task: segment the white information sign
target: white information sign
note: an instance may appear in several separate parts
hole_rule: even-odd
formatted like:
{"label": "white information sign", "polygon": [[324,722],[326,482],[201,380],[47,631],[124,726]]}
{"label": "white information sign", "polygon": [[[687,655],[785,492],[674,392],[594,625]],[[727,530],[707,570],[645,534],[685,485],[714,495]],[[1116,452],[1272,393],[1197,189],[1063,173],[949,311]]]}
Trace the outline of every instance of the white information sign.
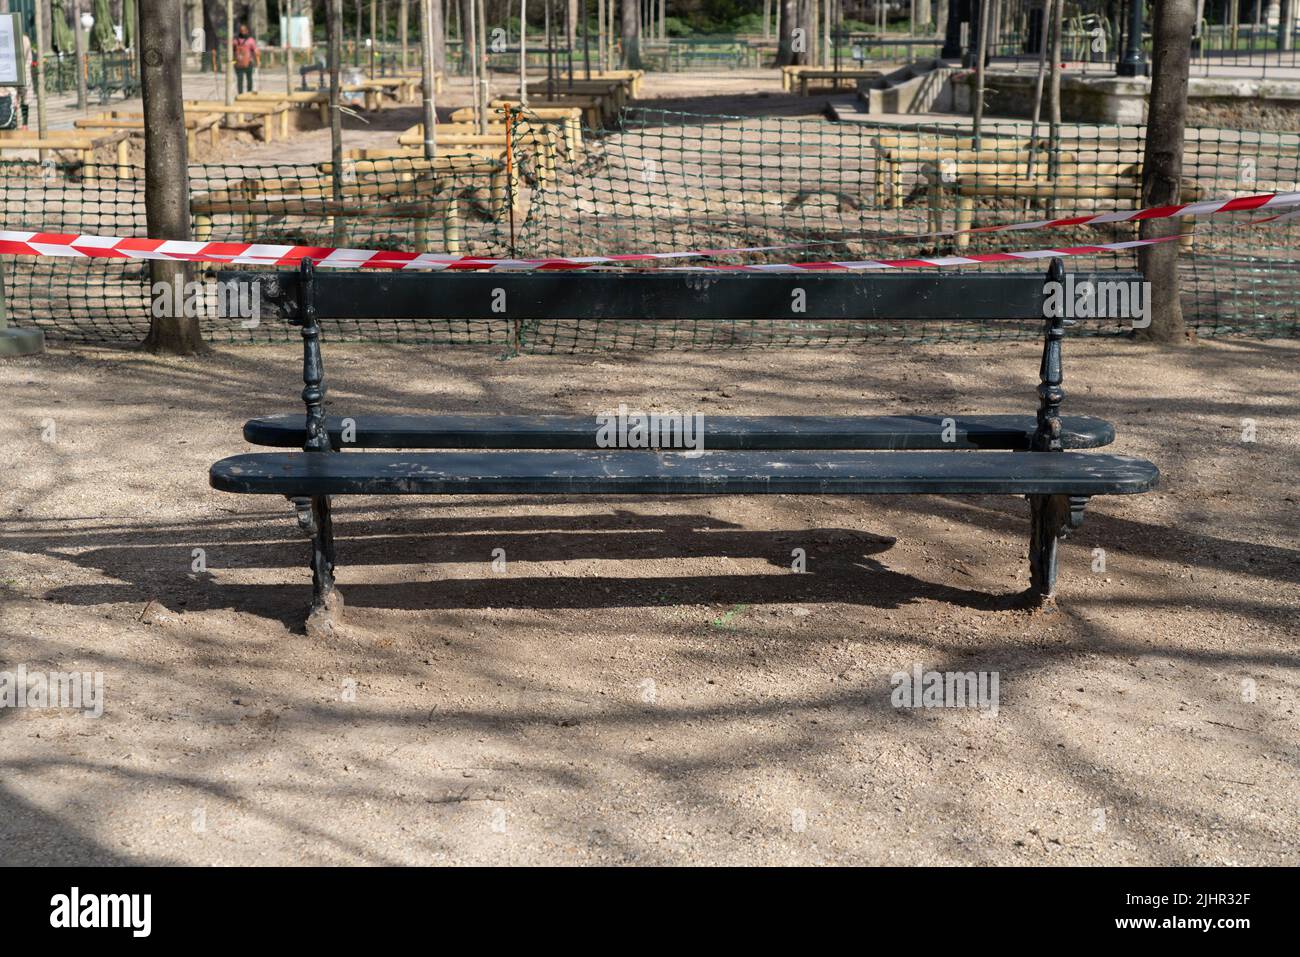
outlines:
{"label": "white information sign", "polygon": [[0,14],[0,85],[13,86],[20,86],[24,84],[24,65],[22,61],[22,36],[20,25],[19,14]]}

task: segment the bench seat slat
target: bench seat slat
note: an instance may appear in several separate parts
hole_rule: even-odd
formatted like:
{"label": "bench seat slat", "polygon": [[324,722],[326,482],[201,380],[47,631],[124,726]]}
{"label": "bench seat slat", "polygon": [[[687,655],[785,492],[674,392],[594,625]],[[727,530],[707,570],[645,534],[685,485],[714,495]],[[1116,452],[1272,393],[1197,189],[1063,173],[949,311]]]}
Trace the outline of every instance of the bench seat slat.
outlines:
{"label": "bench seat slat", "polygon": [[251,453],[223,459],[211,466],[210,481],[214,488],[231,492],[298,496],[360,494],[981,494],[1095,495],[1140,493],[1156,486],[1157,468],[1144,460],[1123,456],[1066,452],[971,452],[957,456],[940,452],[713,452],[694,457],[685,454],[620,450],[591,452],[547,452]]}
{"label": "bench seat slat", "polygon": [[[1028,449],[1037,423],[1032,415],[955,416],[955,441],[943,442],[944,416],[728,416],[704,415],[704,447],[708,450],[799,450]],[[346,447],[362,449],[544,449],[567,450],[596,449],[597,428],[594,416],[445,415],[360,415],[351,417],[355,427],[355,440]],[[244,439],[254,445],[302,449],[306,438],[305,418],[301,413],[251,419],[244,426]],[[1110,423],[1093,417],[1063,417],[1061,438],[1066,449],[1096,448],[1112,443],[1116,432]],[[333,447],[342,448],[343,417],[325,419]]]}

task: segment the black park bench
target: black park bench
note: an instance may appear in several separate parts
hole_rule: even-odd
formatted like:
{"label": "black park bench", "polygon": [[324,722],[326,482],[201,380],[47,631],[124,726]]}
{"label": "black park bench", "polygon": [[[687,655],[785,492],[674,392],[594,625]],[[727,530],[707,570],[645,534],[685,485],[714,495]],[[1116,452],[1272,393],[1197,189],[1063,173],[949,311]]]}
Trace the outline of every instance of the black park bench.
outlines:
{"label": "black park bench", "polygon": [[[245,424],[244,437],[252,444],[300,450],[227,457],[210,467],[211,486],[228,492],[285,495],[294,505],[300,525],[310,537],[314,595],[308,618],[308,634],[329,633],[343,611],[337,587],[331,497],[346,495],[556,494],[560,495],[909,494],[1010,494],[1027,496],[1030,507],[1030,584],[1024,598],[1033,606],[1053,602],[1059,540],[1080,524],[1090,496],[1147,492],[1158,482],[1157,467],[1138,458],[1078,451],[1108,445],[1114,438],[1113,426],[1096,418],[1062,417],[1061,347],[1066,319],[1044,316],[1046,286],[1042,273],[886,274],[821,273],[377,272],[316,271],[308,260],[297,273],[222,272],[223,283],[260,282],[263,311],[302,327],[306,413],[254,419]],[[437,319],[571,319],[581,317],[647,321],[765,319],[800,320],[1039,320],[1046,327],[1036,413],[1023,415],[813,416],[705,417],[703,453],[600,447],[594,417],[493,415],[325,415],[320,320]],[[1075,281],[1139,281],[1136,272],[1074,275]],[[1055,260],[1047,281],[1063,281],[1063,265]]]}

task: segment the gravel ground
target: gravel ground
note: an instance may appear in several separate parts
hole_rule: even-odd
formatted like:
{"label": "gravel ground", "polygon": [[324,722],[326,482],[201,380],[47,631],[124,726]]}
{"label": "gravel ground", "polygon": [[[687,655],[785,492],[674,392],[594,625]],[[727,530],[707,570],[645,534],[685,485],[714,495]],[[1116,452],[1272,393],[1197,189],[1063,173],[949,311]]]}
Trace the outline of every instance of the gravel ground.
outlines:
{"label": "gravel ground", "polygon": [[[1115,420],[1118,452],[1151,458],[1164,473],[1158,492],[1092,502],[1085,525],[1065,545],[1058,612],[1014,611],[1006,599],[1026,584],[1027,507],[1011,497],[491,498],[345,500],[338,505],[340,580],[349,616],[338,636],[315,642],[300,627],[309,588],[305,547],[282,500],[217,493],[206,484],[210,462],[246,449],[238,427],[250,415],[293,410],[301,384],[294,346],[230,348],[204,360],[160,359],[124,351],[78,350],[0,362],[5,413],[0,422],[0,668],[104,673],[103,717],[59,709],[0,709],[0,863],[585,863],[1298,864],[1297,720],[1300,547],[1298,344],[1220,339],[1174,352],[1098,339],[1066,344],[1066,411]],[[624,403],[716,413],[1021,412],[1032,409],[1038,349],[1027,342],[970,345],[499,359],[492,352],[351,346],[326,348],[332,411],[596,412]],[[998,674],[998,709],[893,707],[891,675],[916,668]],[[793,549],[806,550],[807,574],[790,572]]]}

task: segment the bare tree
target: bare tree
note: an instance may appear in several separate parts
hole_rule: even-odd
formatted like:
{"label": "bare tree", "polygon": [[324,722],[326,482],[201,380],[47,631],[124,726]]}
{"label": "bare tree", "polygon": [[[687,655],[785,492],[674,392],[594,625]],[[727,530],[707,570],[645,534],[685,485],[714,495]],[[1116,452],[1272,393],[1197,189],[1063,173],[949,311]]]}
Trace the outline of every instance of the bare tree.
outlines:
{"label": "bare tree", "polygon": [[[1049,145],[1048,166],[1049,176],[1054,178],[1059,165],[1060,127],[1062,121],[1061,102],[1061,84],[1062,32],[1064,0],[1058,0],[1052,7],[1050,24],[1046,19],[1047,10],[1044,14],[1044,41],[1049,44],[1049,87],[1048,92],[1049,114]],[[1054,210],[1054,204],[1050,208]]]}
{"label": "bare tree", "polygon": [[433,66],[435,73],[445,74],[446,68],[446,24],[444,18],[443,0],[433,0],[433,4],[431,18],[434,49],[434,57]]}
{"label": "bare tree", "polygon": [[74,47],[76,54],[76,69],[77,79],[76,90],[78,111],[86,109],[87,103],[87,88],[85,35],[80,22],[82,7],[80,0],[73,0],[72,10],[74,39]]}
{"label": "bare tree", "polygon": [[[141,75],[145,133],[145,197],[147,232],[151,239],[190,240],[188,164],[182,85],[182,18],[180,0],[140,0]],[[198,316],[177,315],[176,303],[183,297],[172,294],[154,296],[156,305],[151,314],[150,330],[141,348],[151,352],[184,355],[200,354],[209,350],[202,339]],[[150,262],[151,281],[164,289],[183,292],[189,274],[188,263],[156,260]]]}
{"label": "bare tree", "polygon": [[408,66],[408,54],[409,6],[409,0],[400,0],[398,23],[398,34],[400,46],[400,70],[405,71]]}
{"label": "bare tree", "polygon": [[642,69],[642,64],[640,49],[640,21],[638,0],[621,0],[621,23],[624,58],[624,67],[630,69]]}
{"label": "bare tree", "polygon": [[423,154],[426,159],[433,159],[436,155],[435,67],[434,56],[433,12],[437,7],[439,0],[420,0],[419,6],[420,24],[422,93]]}
{"label": "bare tree", "polygon": [[329,100],[331,143],[331,176],[332,194],[335,210],[333,218],[333,241],[336,246],[343,246],[345,239],[345,225],[343,217],[337,214],[342,207],[343,156],[341,118],[341,65],[343,54],[343,31],[342,0],[327,0],[327,47],[329,82]]}
{"label": "bare tree", "polygon": [[978,12],[978,32],[975,63],[976,77],[972,119],[974,150],[979,151],[986,90],[986,50],[987,50],[991,0],[980,0]]}
{"label": "bare tree", "polygon": [[[1153,63],[1143,170],[1142,203],[1144,207],[1179,203],[1187,103],[1191,37],[1194,17],[1194,0],[1155,0],[1153,30]],[[1177,269],[1178,243],[1165,241],[1139,250],[1139,264],[1150,287],[1151,325],[1138,333],[1139,337],[1173,344],[1186,341],[1186,329],[1180,303]],[[1179,219],[1143,220],[1139,233],[1140,238],[1160,238],[1178,233]]]}
{"label": "bare tree", "polygon": [[224,15],[224,0],[203,0],[203,23],[205,35],[205,48],[203,70],[211,69],[215,71],[219,65],[218,61],[214,54],[218,53],[220,49],[219,19]]}
{"label": "bare tree", "polygon": [[778,40],[779,46],[776,61],[777,66],[795,65],[798,56],[794,50],[793,33],[795,26],[797,0],[779,0],[779,23]]}

